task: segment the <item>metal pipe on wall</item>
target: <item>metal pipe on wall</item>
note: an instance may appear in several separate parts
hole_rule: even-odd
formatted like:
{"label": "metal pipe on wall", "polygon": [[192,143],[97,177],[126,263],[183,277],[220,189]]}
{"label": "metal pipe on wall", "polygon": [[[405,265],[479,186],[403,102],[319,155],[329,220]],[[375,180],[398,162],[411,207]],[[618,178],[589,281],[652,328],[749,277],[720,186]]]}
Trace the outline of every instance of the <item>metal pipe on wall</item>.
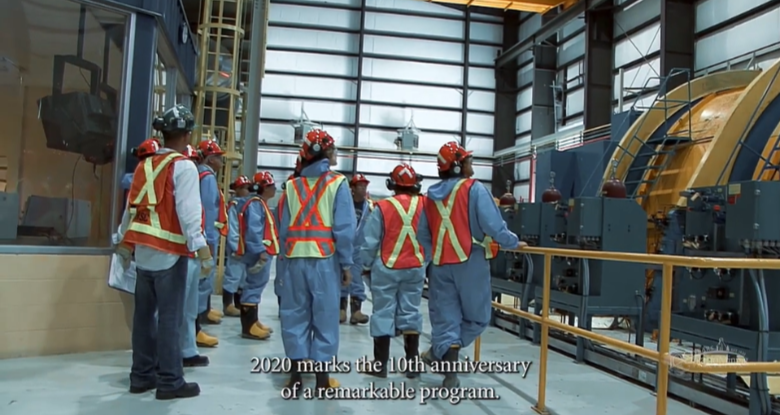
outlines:
{"label": "metal pipe on wall", "polygon": [[624,91],[625,87],[624,83],[625,79],[624,68],[620,68],[618,74],[618,83],[619,81],[618,88],[618,112],[622,112],[623,105],[624,99]]}
{"label": "metal pipe on wall", "polygon": [[261,103],[262,83],[264,74],[266,43],[266,34],[268,23],[268,16],[269,0],[254,0],[254,5],[252,13],[250,49],[250,60],[248,69],[249,77],[245,95],[245,116],[242,122],[242,134],[241,138],[243,151],[243,174],[251,177],[257,171],[258,165],[257,157],[259,144],[260,107]]}

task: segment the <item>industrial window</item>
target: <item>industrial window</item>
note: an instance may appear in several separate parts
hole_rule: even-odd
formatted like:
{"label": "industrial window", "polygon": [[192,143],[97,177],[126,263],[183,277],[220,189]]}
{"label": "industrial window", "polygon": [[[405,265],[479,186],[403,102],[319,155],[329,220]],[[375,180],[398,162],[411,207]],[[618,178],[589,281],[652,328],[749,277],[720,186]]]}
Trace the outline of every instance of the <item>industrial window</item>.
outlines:
{"label": "industrial window", "polygon": [[111,213],[114,194],[114,167],[120,122],[127,22],[126,15],[66,0],[7,0],[0,21],[0,93],[3,98],[0,121],[3,131],[0,148],[0,243],[10,245],[108,247],[114,223]]}

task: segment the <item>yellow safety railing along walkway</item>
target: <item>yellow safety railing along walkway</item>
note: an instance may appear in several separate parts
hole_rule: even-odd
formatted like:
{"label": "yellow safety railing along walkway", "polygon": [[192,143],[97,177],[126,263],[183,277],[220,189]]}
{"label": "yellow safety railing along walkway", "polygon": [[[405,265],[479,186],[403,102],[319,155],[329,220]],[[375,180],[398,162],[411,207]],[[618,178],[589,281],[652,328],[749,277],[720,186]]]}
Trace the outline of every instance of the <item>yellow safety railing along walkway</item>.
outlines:
{"label": "yellow safety railing along walkway", "polygon": [[[673,272],[674,266],[679,266],[692,268],[774,270],[780,269],[780,259],[710,258],[578,250],[547,248],[526,247],[520,250],[506,250],[510,252],[520,252],[544,256],[544,277],[541,316],[493,302],[493,308],[540,324],[541,332],[539,366],[539,381],[537,402],[533,409],[540,414],[547,414],[546,405],[546,385],[549,344],[549,331],[551,327],[573,335],[611,346],[646,358],[657,363],[656,415],[667,415],[669,372],[670,367],[692,373],[780,373],[780,362],[708,363],[694,362],[681,359],[670,354],[670,348]],[[656,351],[576,327],[570,326],[550,318],[551,267],[553,257],[562,257],[642,263],[662,266],[662,289],[661,312],[658,347]],[[481,349],[481,337],[475,340],[474,359],[479,361]]]}

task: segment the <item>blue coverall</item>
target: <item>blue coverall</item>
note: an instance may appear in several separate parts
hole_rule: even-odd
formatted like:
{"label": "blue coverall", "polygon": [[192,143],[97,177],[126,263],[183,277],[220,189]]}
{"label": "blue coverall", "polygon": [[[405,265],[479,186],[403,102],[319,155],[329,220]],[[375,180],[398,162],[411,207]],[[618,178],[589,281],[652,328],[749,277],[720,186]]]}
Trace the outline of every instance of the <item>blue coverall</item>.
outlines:
{"label": "blue coverall", "polygon": [[[329,361],[338,354],[339,336],[340,289],[343,269],[350,269],[353,265],[353,244],[356,226],[353,202],[348,184],[345,179],[337,190],[333,206],[332,232],[335,245],[336,254],[326,258],[284,258],[285,275],[282,285],[281,320],[283,341],[287,357],[294,360],[309,359],[322,362]],[[315,180],[329,171],[329,161],[325,159],[303,168],[301,177]],[[291,220],[288,202],[281,207],[281,220],[279,227],[280,247],[284,250],[287,235]],[[319,212],[324,216],[331,212]]]}
{"label": "blue coverall", "polygon": [[[262,293],[270,280],[271,264],[273,257],[269,255],[268,261],[264,267],[257,273],[250,273],[249,268],[257,264],[262,254],[266,252],[266,247],[263,241],[266,219],[266,213],[261,201],[257,198],[247,198],[243,204],[249,203],[245,207],[243,220],[245,225],[244,242],[244,255],[239,258],[246,271],[246,283],[241,295],[241,303],[255,305],[259,304],[261,299]],[[238,209],[244,209],[243,205]]]}
{"label": "blue coverall", "polygon": [[188,258],[187,271],[187,279],[185,287],[185,292],[183,316],[181,330],[182,335],[180,341],[183,358],[191,358],[199,355],[196,340],[196,320],[198,316],[199,286],[199,281],[201,268],[201,264],[200,260],[193,258]]}
{"label": "blue coverall", "polygon": [[[219,240],[219,233],[215,225],[219,215],[220,203],[220,195],[216,177],[213,170],[205,164],[198,164],[198,173],[208,172],[208,174],[200,180],[200,188],[202,205],[204,210],[205,236],[213,256],[217,254],[217,247]],[[215,266],[209,276],[199,281],[198,313],[202,313],[208,311],[210,297],[213,291],[213,287],[216,270]]]}
{"label": "blue coverall", "polygon": [[228,235],[226,239],[226,263],[223,284],[223,290],[230,293],[235,293],[245,284],[246,274],[245,269],[238,258],[234,257],[233,253],[237,252],[239,240],[239,230],[238,215],[240,207],[243,205],[246,198],[234,197],[228,205],[227,213],[228,215]]}
{"label": "blue coverall", "polygon": [[[490,322],[492,293],[489,264],[485,257],[485,249],[477,244],[472,244],[471,254],[466,262],[459,264],[431,266],[429,277],[429,311],[432,328],[432,345],[433,353],[436,358],[442,358],[452,345],[467,347],[483,332]],[[510,249],[517,247],[519,242],[517,235],[509,231],[489,191],[479,182],[475,180],[469,192],[469,219],[470,229],[473,239],[481,242],[488,235],[502,247]],[[431,201],[441,201],[447,198],[459,179],[453,178],[436,183],[428,189],[427,196]],[[425,223],[418,230],[418,234],[431,232]]]}
{"label": "blue coverall", "polygon": [[[364,227],[364,240],[359,251],[361,264],[371,269],[371,278],[370,287],[372,295],[373,308],[369,334],[373,337],[396,336],[396,331],[422,333],[422,315],[419,309],[421,302],[425,275],[426,265],[430,260],[431,241],[427,226],[423,227],[425,231],[420,234],[419,230],[427,220],[423,211],[419,217],[417,239],[423,251],[425,261],[420,268],[404,269],[388,269],[379,255],[384,234],[384,219],[380,209],[375,208],[369,217]],[[419,198],[418,203],[423,204],[423,199]],[[394,244],[395,240],[388,243]]]}
{"label": "blue coverall", "polygon": [[[353,297],[363,303],[366,299],[365,287],[362,275],[363,270],[360,258],[360,252],[359,248],[362,243],[364,237],[363,233],[363,229],[371,212],[369,208],[369,202],[364,200],[360,218],[356,218],[357,223],[356,226],[355,239],[353,243],[354,248],[353,259],[354,266],[351,268],[352,280],[349,286],[341,288],[341,298]],[[353,211],[355,210],[353,202]]]}
{"label": "blue coverall", "polygon": [[[285,265],[284,256],[285,255],[281,254],[276,256],[275,263],[274,290],[275,295],[281,300],[281,292],[284,279]],[[281,207],[283,203],[286,200],[285,197],[280,197],[274,214],[278,224],[280,224],[282,219],[281,216],[282,209]],[[280,249],[283,249],[283,244],[282,246],[280,242]]]}

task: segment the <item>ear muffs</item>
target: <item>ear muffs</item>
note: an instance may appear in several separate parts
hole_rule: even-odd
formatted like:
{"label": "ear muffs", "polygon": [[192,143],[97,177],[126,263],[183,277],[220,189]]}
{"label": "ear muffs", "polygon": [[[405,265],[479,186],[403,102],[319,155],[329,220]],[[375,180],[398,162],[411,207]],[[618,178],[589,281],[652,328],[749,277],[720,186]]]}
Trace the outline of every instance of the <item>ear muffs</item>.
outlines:
{"label": "ear muffs", "polygon": [[231,183],[229,186],[229,189],[232,190],[236,190],[236,188],[235,183]]}
{"label": "ear muffs", "polygon": [[139,151],[138,147],[133,147],[131,150],[131,154],[132,156],[137,158],[138,156],[138,151]]}
{"label": "ear muffs", "polygon": [[253,183],[249,188],[250,192],[258,192],[260,191],[260,187],[257,183]]}
{"label": "ear muffs", "polygon": [[388,178],[385,183],[388,190],[393,191],[395,190],[396,183],[390,178]]}

